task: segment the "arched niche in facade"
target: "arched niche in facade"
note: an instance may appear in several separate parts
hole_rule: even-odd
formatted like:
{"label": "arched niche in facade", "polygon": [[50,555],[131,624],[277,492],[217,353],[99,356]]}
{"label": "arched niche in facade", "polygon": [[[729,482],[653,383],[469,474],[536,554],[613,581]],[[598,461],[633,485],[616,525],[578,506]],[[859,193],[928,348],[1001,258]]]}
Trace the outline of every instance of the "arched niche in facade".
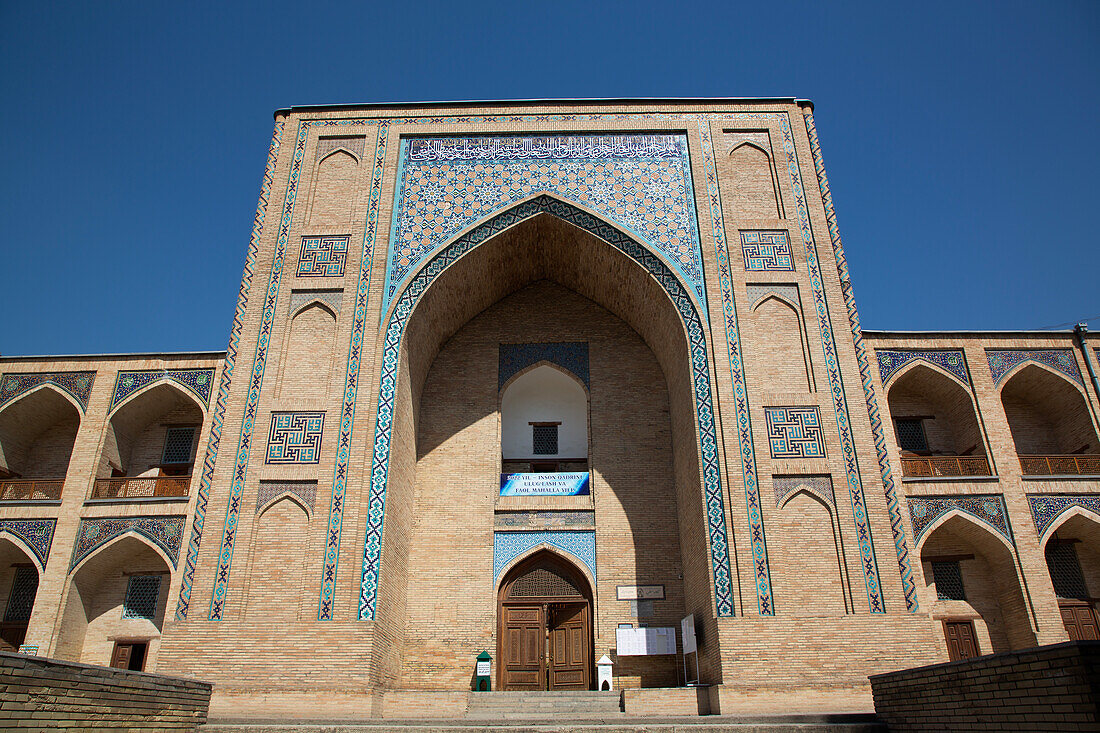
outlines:
{"label": "arched niche in facade", "polygon": [[[1031,362],[1020,368],[1008,378],[1001,388],[1001,399],[1015,446],[1025,473],[1097,473],[1091,470],[1081,470],[1073,458],[1053,464],[1037,457],[1080,456],[1100,466],[1100,444],[1086,400],[1080,389],[1065,377],[1044,366]],[[1043,463],[1042,469],[1030,463]]]}
{"label": "arched niche in facade", "polygon": [[80,413],[70,396],[49,384],[45,384],[23,395],[0,410],[0,482],[2,499],[57,499],[67,471],[80,422]]}
{"label": "arched niche in facade", "polygon": [[28,547],[17,538],[5,532],[0,532],[0,651],[16,652],[24,641],[36,597],[40,575],[40,569]]}
{"label": "arched niche in facade", "polygon": [[541,363],[518,374],[503,387],[500,398],[501,454],[507,473],[514,469],[518,472],[540,469],[554,471],[587,470],[588,448],[588,395],[584,386],[575,375],[548,363]]}
{"label": "arched niche in facade", "polygon": [[1064,627],[1071,640],[1100,640],[1100,616],[1095,598],[1100,597],[1100,514],[1075,506],[1063,514],[1045,536],[1043,546],[1047,567],[1057,599]]}

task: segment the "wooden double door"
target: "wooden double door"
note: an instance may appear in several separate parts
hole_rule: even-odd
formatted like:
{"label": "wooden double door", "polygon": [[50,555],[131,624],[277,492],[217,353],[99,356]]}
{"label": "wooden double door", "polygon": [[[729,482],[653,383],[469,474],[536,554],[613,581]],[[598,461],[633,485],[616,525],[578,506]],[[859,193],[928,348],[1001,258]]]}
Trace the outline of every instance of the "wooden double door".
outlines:
{"label": "wooden double door", "polygon": [[588,690],[592,687],[593,649],[591,601],[584,576],[548,552],[519,567],[502,584],[498,614],[499,620],[498,648],[499,690]]}

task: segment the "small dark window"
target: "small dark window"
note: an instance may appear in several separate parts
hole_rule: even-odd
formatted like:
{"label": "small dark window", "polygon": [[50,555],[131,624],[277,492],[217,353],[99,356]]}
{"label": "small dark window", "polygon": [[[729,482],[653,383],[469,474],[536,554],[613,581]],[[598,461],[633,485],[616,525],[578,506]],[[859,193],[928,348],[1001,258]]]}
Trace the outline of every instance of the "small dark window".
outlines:
{"label": "small dark window", "polygon": [[4,622],[27,622],[30,618],[38,586],[39,579],[37,571],[32,567],[17,567],[4,616]]}
{"label": "small dark window", "polygon": [[533,454],[538,455],[556,455],[558,452],[558,425],[533,425]]}
{"label": "small dark window", "polygon": [[901,450],[921,453],[929,451],[922,418],[898,418],[895,423],[899,446]]}
{"label": "small dark window", "polygon": [[1075,547],[1072,543],[1053,540],[1047,544],[1046,559],[1050,576],[1057,596],[1064,599],[1090,600],[1080,565],[1078,555]]}
{"label": "small dark window", "polygon": [[171,427],[167,429],[162,459],[163,464],[179,464],[190,463],[196,427]]}
{"label": "small dark window", "polygon": [[128,619],[154,619],[159,598],[161,583],[161,575],[136,575],[130,577],[124,602],[122,617]]}
{"label": "small dark window", "polygon": [[965,601],[966,597],[963,585],[959,561],[932,561],[933,578],[936,585],[938,600],[956,600]]}

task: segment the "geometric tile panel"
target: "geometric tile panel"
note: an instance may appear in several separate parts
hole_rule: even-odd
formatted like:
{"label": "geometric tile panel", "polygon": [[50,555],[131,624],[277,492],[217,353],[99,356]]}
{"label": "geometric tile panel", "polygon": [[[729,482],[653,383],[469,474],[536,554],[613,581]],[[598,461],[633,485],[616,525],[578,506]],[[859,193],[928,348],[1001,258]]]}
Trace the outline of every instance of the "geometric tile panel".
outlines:
{"label": "geometric tile panel", "polygon": [[289,313],[293,315],[301,308],[310,302],[320,302],[326,304],[335,313],[340,313],[343,297],[343,290],[294,290],[291,294],[289,305]]}
{"label": "geometric tile panel", "polygon": [[747,231],[740,231],[742,251],[746,271],[794,271],[794,267],[790,241],[788,232],[783,230],[769,231]]}
{"label": "geometric tile panel", "polygon": [[319,454],[322,441],[325,412],[274,412],[272,416],[271,427],[266,452],[266,464],[315,464],[319,462]]}
{"label": "geometric tile panel", "polygon": [[799,292],[797,285],[789,284],[750,284],[746,284],[746,294],[748,302],[753,309],[758,305],[760,301],[769,296],[777,296],[800,308]]}
{"label": "geometric tile panel", "polygon": [[768,438],[773,458],[819,458],[826,457],[819,410],[815,405],[806,407],[770,407],[765,409]]}
{"label": "geometric tile panel", "polygon": [[[874,388],[874,382],[862,336],[862,330],[836,217],[812,112],[806,105],[802,110],[809,143],[842,293],[849,319],[850,333],[854,345],[878,462],[895,548],[902,589],[908,611],[914,613],[919,610],[916,582],[913,575],[906,530],[901,505],[890,468],[885,434]],[[847,425],[840,425],[840,438],[850,467],[858,468]],[[870,554],[861,551],[873,611],[875,596],[871,591],[873,548],[868,547]],[[861,510],[854,488],[858,485],[858,472],[854,481],[849,469],[849,485],[853,495],[853,508],[857,516],[857,527],[861,527],[858,517]],[[804,237],[813,235],[808,223],[804,205],[799,201],[799,218]],[[785,130],[784,146],[788,152],[789,167],[793,170],[797,165],[790,142]],[[818,292],[824,299],[824,293],[815,287],[815,296]],[[871,528],[864,522],[868,535]]]}
{"label": "geometric tile panel", "polygon": [[549,343],[499,344],[498,389],[516,374],[531,365],[544,360],[561,367],[583,381],[586,387],[590,387],[589,376],[588,342],[555,342]]}
{"label": "geometric tile panel", "polygon": [[132,531],[149,539],[166,553],[175,568],[182,539],[185,516],[147,516],[140,517],[81,519],[69,567],[70,571],[86,557],[102,545],[127,532]]}
{"label": "geometric tile panel", "polygon": [[1022,362],[1031,361],[1047,366],[1065,375],[1077,383],[1083,385],[1083,381],[1072,349],[1030,349],[1008,350],[992,350],[986,349],[986,354],[992,376],[995,384],[999,383],[1009,371]]}
{"label": "geometric tile panel", "polygon": [[205,521],[213,475],[219,450],[227,404],[246,311],[258,256],[258,245],[263,229],[273,181],[273,177],[284,128],[284,118],[279,117],[275,122],[248,248],[232,326],[211,419],[211,426],[201,475],[176,611],[176,620],[183,620],[188,617],[192,588]]}
{"label": "geometric tile panel", "polygon": [[58,386],[75,399],[86,410],[96,371],[80,371],[78,372],[15,373],[0,374],[0,407],[28,391],[42,384],[48,383]]}
{"label": "geometric tile panel", "polygon": [[964,495],[944,497],[911,497],[907,498],[911,518],[915,533],[915,540],[917,544],[926,530],[938,519],[952,510],[956,510],[979,519],[985,524],[990,526],[1003,536],[1007,541],[1012,542],[1012,533],[1008,523],[1003,497],[997,493],[988,495]]}
{"label": "geometric tile panel", "polygon": [[831,477],[827,475],[812,475],[808,476],[773,476],[773,485],[776,507],[781,506],[789,496],[799,491],[804,490],[817,496],[830,506],[835,507],[835,497]]}
{"label": "geometric tile panel", "polygon": [[532,548],[545,543],[574,557],[586,566],[594,578],[596,577],[595,548],[595,531],[542,531],[540,532],[494,532],[494,562],[493,583],[497,582],[503,569],[514,559]]}
{"label": "geometric tile panel", "polygon": [[389,255],[384,308],[396,294],[399,285],[442,245],[478,220],[540,192],[553,193],[556,197],[602,213],[628,233],[649,244],[693,289],[700,305],[704,304],[701,256],[695,214],[686,135],[616,133],[592,135],[538,135],[403,139]]}
{"label": "geometric tile panel", "polygon": [[965,384],[969,385],[964,354],[961,350],[942,350],[920,351],[894,350],[875,350],[876,355],[882,380],[884,384],[888,382],[891,376],[903,367],[912,362],[918,360],[925,361],[940,367],[957,378]]}
{"label": "geometric tile panel", "polygon": [[6,532],[20,539],[33,551],[41,566],[45,568],[48,558],[57,519],[0,519],[0,535]]}
{"label": "geometric tile panel", "polygon": [[279,496],[292,495],[297,498],[312,512],[314,507],[317,489],[317,481],[260,481],[256,503],[256,512]]}
{"label": "geometric tile panel", "polygon": [[1053,495],[1049,494],[1028,494],[1028,499],[1033,518],[1041,544],[1050,528],[1061,515],[1074,507],[1080,507],[1100,515],[1100,494]]}
{"label": "geometric tile panel", "polygon": [[203,405],[208,405],[213,381],[214,369],[199,369],[120,371],[117,375],[113,394],[109,409],[112,410],[130,395],[151,383],[162,380],[174,382],[182,386],[199,397]]}
{"label": "geometric tile panel", "polygon": [[302,241],[297,273],[297,277],[343,277],[350,240],[349,234],[340,236],[303,236]]}

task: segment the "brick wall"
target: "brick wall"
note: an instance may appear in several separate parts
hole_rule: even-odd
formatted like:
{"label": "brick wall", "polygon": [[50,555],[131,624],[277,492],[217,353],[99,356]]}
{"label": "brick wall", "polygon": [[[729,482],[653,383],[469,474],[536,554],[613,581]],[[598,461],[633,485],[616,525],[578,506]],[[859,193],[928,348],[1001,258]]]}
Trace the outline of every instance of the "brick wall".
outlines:
{"label": "brick wall", "polygon": [[92,725],[98,729],[153,730],[189,730],[206,721],[212,685],[201,681],[71,663],[0,652],[0,688],[5,689],[0,708],[0,727],[45,728],[80,728]]}
{"label": "brick wall", "polygon": [[876,713],[892,732],[936,730],[1024,730],[1073,731],[1096,730],[1100,722],[1100,642],[1068,642],[1016,652],[993,655],[965,661],[909,669],[870,677]]}

